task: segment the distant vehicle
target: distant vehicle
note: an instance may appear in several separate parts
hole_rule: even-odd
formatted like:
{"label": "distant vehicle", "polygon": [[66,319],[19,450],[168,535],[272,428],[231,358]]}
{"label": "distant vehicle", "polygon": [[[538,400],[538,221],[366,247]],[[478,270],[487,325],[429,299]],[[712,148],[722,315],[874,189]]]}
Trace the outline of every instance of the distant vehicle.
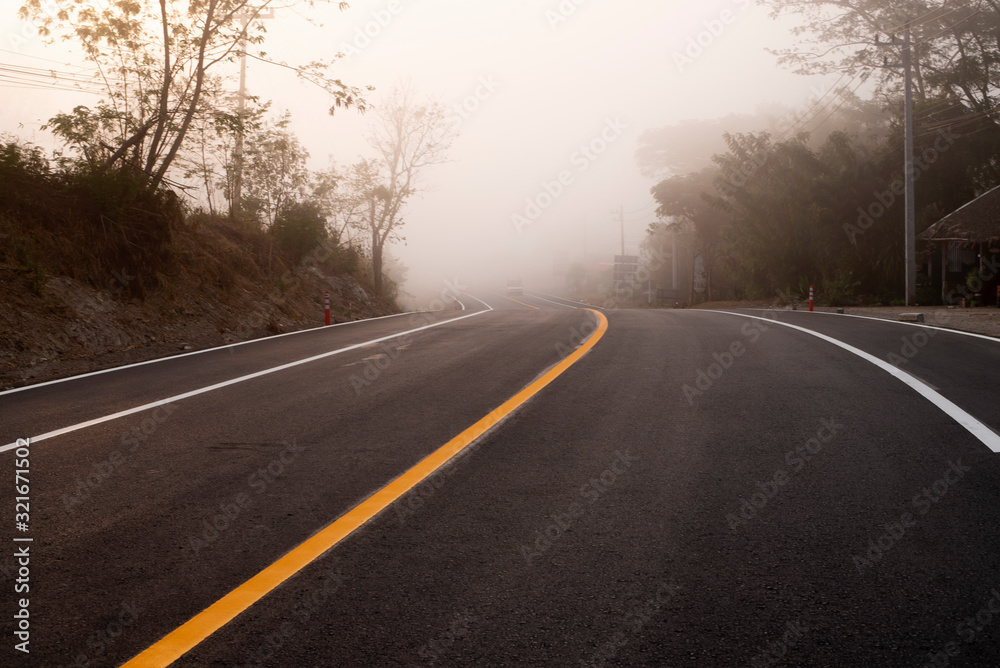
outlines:
{"label": "distant vehicle", "polygon": [[518,296],[523,295],[523,291],[522,284],[520,279],[513,279],[507,281],[507,296]]}

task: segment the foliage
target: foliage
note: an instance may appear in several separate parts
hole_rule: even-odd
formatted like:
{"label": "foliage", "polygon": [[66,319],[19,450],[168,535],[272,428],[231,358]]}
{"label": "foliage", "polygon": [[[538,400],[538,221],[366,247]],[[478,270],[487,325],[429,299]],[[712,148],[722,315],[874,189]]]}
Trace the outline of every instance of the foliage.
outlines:
{"label": "foliage", "polygon": [[292,201],[282,205],[276,216],[275,222],[271,230],[279,247],[286,253],[293,264],[298,264],[307,254],[326,240],[328,235],[325,218],[319,205],[314,202],[296,202]]}
{"label": "foliage", "polygon": [[[899,60],[904,27],[910,25],[915,94],[914,115],[915,216],[917,232],[1000,182],[1000,128],[997,112],[1000,54],[1000,4],[980,1],[957,6],[941,0],[914,2],[904,0],[765,0],[775,14],[792,14],[802,18],[796,33],[803,40],[796,48],[778,53],[779,60],[803,73],[841,72],[847,81],[816,101],[802,118],[826,116],[820,124],[795,123],[773,133],[768,131],[723,133],[727,148],[713,157],[717,172],[714,183],[705,186],[705,170],[676,173],[679,167],[700,164],[683,140],[667,146],[666,141],[703,128],[687,122],[646,134],[638,159],[647,173],[673,173],[652,188],[662,222],[651,227],[650,234],[661,234],[666,224],[687,235],[689,244],[713,261],[715,277],[723,272],[738,296],[774,296],[778,292],[802,292],[814,284],[821,299],[833,306],[862,298],[889,304],[903,295],[904,117],[900,69],[881,65]],[[873,100],[862,100],[853,93],[871,75],[876,84]],[[834,118],[837,129],[823,134],[794,131],[825,126]],[[925,295],[934,294],[933,277],[917,276]],[[717,223],[707,214],[706,202],[728,217]],[[730,117],[719,122],[739,131],[744,117]],[[860,114],[875,120],[859,123]]]}
{"label": "foliage", "polygon": [[653,197],[659,205],[656,211],[658,217],[672,221],[678,231],[685,233],[685,244],[695,253],[702,254],[709,282],[707,292],[711,300],[712,286],[711,281],[717,258],[723,251],[723,231],[728,219],[727,213],[712,203],[715,194],[714,182],[718,172],[717,168],[710,167],[682,176],[674,176],[660,182],[652,188]]}
{"label": "foliage", "polygon": [[149,288],[159,285],[160,275],[171,263],[170,242],[172,231],[182,220],[181,206],[176,196],[166,191],[149,192],[140,174],[121,168],[109,172],[86,163],[53,169],[37,148],[6,141],[0,146],[0,233],[7,241],[0,249],[0,255],[22,269],[38,291],[44,283],[44,275],[66,275],[86,281],[99,288],[108,289],[112,295],[142,297]]}
{"label": "foliage", "polygon": [[[280,4],[272,0],[178,0],[141,3],[133,0],[52,0],[43,6],[42,0],[27,0],[19,12],[23,18],[33,21],[44,35],[61,34],[64,39],[76,41],[98,70],[97,80],[108,94],[92,109],[83,105],[53,118],[48,126],[72,148],[79,151],[87,161],[106,170],[123,163],[143,176],[148,190],[156,191],[186,144],[187,135],[199,117],[206,118],[225,108],[222,81],[211,74],[221,64],[233,62],[251,47],[262,45],[266,34],[257,17]],[[331,114],[335,108],[354,106],[363,111],[367,107],[360,90],[325,75],[331,63],[316,63],[292,69],[301,77],[324,88],[331,96]],[[280,6],[301,5],[293,0]],[[58,11],[48,11],[54,1]]]}
{"label": "foliage", "polygon": [[[877,77],[876,97],[894,104],[901,97],[902,73],[901,68],[883,67],[885,63],[901,62],[904,29],[910,26],[915,100],[926,107],[925,115],[917,114],[917,121],[963,134],[974,132],[995,149],[1000,138],[1000,122],[996,115],[1000,91],[997,86],[1000,74],[1000,3],[988,0],[959,4],[944,0],[763,0],[774,15],[797,15],[799,25],[794,31],[801,39],[795,48],[776,51],[780,62],[796,67],[799,72],[808,74],[840,71],[849,75],[869,73]],[[993,182],[1000,180],[1000,166],[994,150],[991,158],[979,164]],[[925,103],[939,101],[933,108]]]}
{"label": "foliage", "polygon": [[246,142],[245,163],[243,174],[243,202],[241,207],[243,211],[255,213],[258,220],[265,227],[272,225],[283,207],[306,196],[311,176],[305,165],[309,154],[295,135],[287,129],[291,117],[287,114],[275,123],[263,124],[250,134]]}

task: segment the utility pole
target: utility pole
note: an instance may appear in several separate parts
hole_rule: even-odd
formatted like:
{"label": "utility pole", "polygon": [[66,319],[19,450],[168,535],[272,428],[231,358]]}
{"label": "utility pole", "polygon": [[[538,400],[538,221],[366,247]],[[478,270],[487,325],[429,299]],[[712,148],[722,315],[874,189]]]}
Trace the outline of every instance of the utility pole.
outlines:
{"label": "utility pole", "polygon": [[624,221],[624,208],[623,204],[620,208],[619,215],[621,226],[621,255],[624,256],[625,254],[625,244]]}
{"label": "utility pole", "polygon": [[913,153],[913,109],[911,67],[910,28],[908,23],[904,35],[904,45],[902,55],[902,63],[905,75],[905,158],[904,162],[905,178],[905,231],[906,291],[905,298],[907,307],[915,300],[916,286],[916,270],[917,266],[915,236],[914,158]]}
{"label": "utility pole", "polygon": [[[249,13],[241,13],[236,16],[242,20],[242,27],[240,77],[238,96],[238,108],[237,117],[239,121],[233,154],[235,171],[230,210],[230,217],[235,218],[239,211],[242,194],[242,183],[244,144],[244,130],[243,123],[246,106],[246,74],[247,66],[246,49],[247,43],[246,36],[251,17]],[[274,8],[257,13],[256,19],[274,19]]]}
{"label": "utility pole", "polygon": [[913,142],[914,138],[913,125],[913,109],[911,63],[911,33],[909,23],[905,27],[903,42],[899,42],[894,38],[889,42],[880,42],[876,35],[876,46],[901,46],[901,65],[883,65],[887,67],[901,67],[904,71],[904,175],[905,191],[904,195],[905,209],[904,216],[905,234],[904,238],[905,250],[905,302],[908,307],[915,300],[916,290],[916,272],[917,268],[915,234],[915,207]]}

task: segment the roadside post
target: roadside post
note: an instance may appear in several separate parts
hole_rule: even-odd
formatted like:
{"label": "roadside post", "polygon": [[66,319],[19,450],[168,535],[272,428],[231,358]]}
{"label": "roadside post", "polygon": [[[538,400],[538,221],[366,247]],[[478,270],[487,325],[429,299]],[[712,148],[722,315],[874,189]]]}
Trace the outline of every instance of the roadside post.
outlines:
{"label": "roadside post", "polygon": [[325,291],[324,301],[325,325],[330,326],[330,295],[329,291]]}
{"label": "roadside post", "polygon": [[810,312],[814,311],[814,290],[812,285],[810,285],[809,292],[809,310]]}

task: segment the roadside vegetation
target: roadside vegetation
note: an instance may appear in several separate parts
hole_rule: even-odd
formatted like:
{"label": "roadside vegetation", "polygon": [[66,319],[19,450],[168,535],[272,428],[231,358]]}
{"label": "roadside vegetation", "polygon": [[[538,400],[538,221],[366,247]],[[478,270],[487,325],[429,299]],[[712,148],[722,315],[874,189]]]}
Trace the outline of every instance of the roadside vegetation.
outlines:
{"label": "roadside vegetation", "polygon": [[426,167],[443,161],[453,138],[441,107],[401,83],[379,100],[368,139],[373,155],[347,167],[308,168],[309,150],[291,130],[291,117],[271,113],[271,103],[249,95],[233,96],[240,61],[249,58],[269,64],[326,92],[331,115],[342,110],[368,111],[371,87],[350,86],[334,75],[336,60],[291,65],[266,51],[264,21],[276,10],[293,10],[305,17],[317,8],[308,0],[186,0],[175,2],[63,0],[47,3],[27,0],[20,11],[51,41],[68,41],[83,53],[96,75],[87,90],[101,94],[98,102],[58,113],[45,126],[64,146],[52,155],[11,138],[0,138],[0,260],[20,273],[37,293],[44,290],[48,276],[65,276],[103,289],[119,274],[130,278],[117,287],[115,297],[140,300],[167,288],[181,263],[194,260],[182,252],[182,239],[213,232],[233,241],[235,257],[217,256],[218,266],[185,267],[214,275],[220,282],[249,262],[281,289],[283,276],[321,250],[324,262],[364,283],[370,292],[394,305],[406,268],[388,254],[387,245],[402,238],[404,206],[419,190],[419,176]]}
{"label": "roadside vegetation", "polygon": [[[902,48],[905,26],[910,25],[913,62],[915,211],[917,233],[1000,182],[1000,88],[1000,8],[994,3],[909,2],[902,0],[861,0],[841,1],[764,0],[775,15],[794,15],[802,24],[799,47],[775,55],[802,74],[838,74],[834,84],[815,89],[806,109],[795,116],[766,114],[682,123],[645,132],[636,156],[643,171],[660,181],[652,188],[659,221],[649,226],[645,247],[647,254],[670,245],[672,235],[680,235],[687,253],[701,255],[706,270],[708,299],[773,299],[779,294],[802,297],[813,284],[824,304],[900,303],[903,297],[904,217],[903,177],[904,124]],[[939,292],[925,271],[930,248],[918,243],[918,303],[929,304]]]}

